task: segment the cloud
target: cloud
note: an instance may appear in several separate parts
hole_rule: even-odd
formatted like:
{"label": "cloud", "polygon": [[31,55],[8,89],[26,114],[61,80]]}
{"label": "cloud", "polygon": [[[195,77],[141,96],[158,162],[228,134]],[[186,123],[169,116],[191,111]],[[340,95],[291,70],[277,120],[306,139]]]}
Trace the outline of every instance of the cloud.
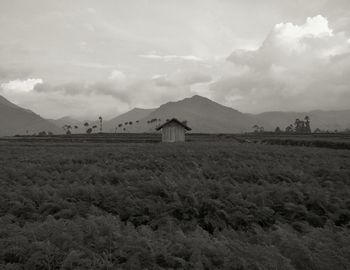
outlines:
{"label": "cloud", "polygon": [[148,59],[156,60],[160,60],[168,62],[171,61],[190,61],[197,62],[201,62],[205,61],[201,58],[193,55],[162,55],[155,53],[150,53],[148,54],[140,55],[140,57]]}
{"label": "cloud", "polygon": [[110,75],[109,78],[110,79],[116,81],[116,80],[120,82],[124,82],[126,79],[126,75],[121,71],[117,70],[113,70]]}
{"label": "cloud", "polygon": [[38,79],[30,78],[31,79],[22,80],[18,80],[20,79],[10,81],[6,83],[2,83],[1,86],[1,87],[5,92],[8,91],[28,92],[33,90],[36,85],[44,83],[42,79]]}
{"label": "cloud", "polygon": [[181,70],[169,75],[164,75],[166,74],[159,75],[159,74],[152,77],[152,79],[155,83],[156,85],[161,86],[167,86],[171,87],[176,86],[191,86],[197,84],[204,83],[208,83],[212,81],[212,76],[209,74],[205,72],[189,70]]}
{"label": "cloud", "polygon": [[232,73],[222,77],[211,85],[211,91],[215,98],[238,108],[248,108],[255,111],[270,110],[306,110],[323,108],[328,109],[346,108],[350,107],[350,101],[343,98],[350,90],[350,79],[344,74],[350,74],[350,47],[345,34],[341,32],[336,33],[329,27],[328,20],[321,15],[308,19],[304,25],[295,25],[291,23],[280,23],[275,26],[257,50],[236,50],[227,59],[233,66],[242,68],[242,73],[238,74]]}
{"label": "cloud", "polygon": [[100,69],[108,69],[115,68],[115,66],[113,65],[99,63],[87,62],[73,62],[75,61],[71,62],[71,65],[85,68]]}

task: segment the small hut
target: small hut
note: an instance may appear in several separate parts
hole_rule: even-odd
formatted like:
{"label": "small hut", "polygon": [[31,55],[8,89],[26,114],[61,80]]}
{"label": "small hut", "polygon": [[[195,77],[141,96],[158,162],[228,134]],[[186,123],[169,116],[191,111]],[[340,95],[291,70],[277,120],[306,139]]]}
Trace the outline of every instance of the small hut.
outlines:
{"label": "small hut", "polygon": [[161,130],[162,132],[162,142],[184,142],[185,140],[185,132],[192,130],[183,122],[181,122],[175,118],[174,118],[156,128],[157,131]]}

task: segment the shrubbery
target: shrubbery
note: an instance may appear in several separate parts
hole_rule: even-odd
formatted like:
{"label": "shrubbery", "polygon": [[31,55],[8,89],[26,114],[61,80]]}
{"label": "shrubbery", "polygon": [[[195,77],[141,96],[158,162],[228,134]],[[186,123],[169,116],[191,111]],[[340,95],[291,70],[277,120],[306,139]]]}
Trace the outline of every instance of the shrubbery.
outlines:
{"label": "shrubbery", "polygon": [[279,145],[301,146],[312,147],[328,148],[335,149],[346,149],[350,150],[350,143],[348,142],[343,142],[327,140],[323,139],[324,140],[315,140],[291,139],[266,139],[262,140],[263,143]]}
{"label": "shrubbery", "polygon": [[119,145],[75,144],[10,144],[1,146],[0,170],[0,269],[253,269],[350,269],[350,151],[319,149],[225,143],[188,143],[177,145],[123,144]]}

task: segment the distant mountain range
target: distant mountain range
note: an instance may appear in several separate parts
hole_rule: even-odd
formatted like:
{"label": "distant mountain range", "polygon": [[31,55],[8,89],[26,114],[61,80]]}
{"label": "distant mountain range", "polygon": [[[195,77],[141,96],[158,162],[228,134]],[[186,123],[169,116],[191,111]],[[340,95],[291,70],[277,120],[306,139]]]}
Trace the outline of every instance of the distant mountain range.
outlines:
{"label": "distant mountain range", "polygon": [[[157,125],[164,123],[168,119],[177,118],[181,121],[186,121],[194,133],[239,133],[252,131],[254,125],[262,126],[267,131],[273,131],[278,125],[283,131],[286,127],[294,122],[296,118],[302,119],[307,115],[310,117],[312,130],[319,128],[322,130],[342,130],[350,128],[350,110],[334,111],[288,112],[266,112],[259,114],[252,114],[242,113],[232,108],[217,103],[207,98],[196,95],[179,101],[166,103],[157,108],[151,109],[147,109],[135,108],[130,111],[116,117],[112,119],[103,121],[103,132],[154,132]],[[37,133],[41,131],[50,131],[57,134],[63,133],[62,125],[72,125],[72,133],[84,133],[87,128],[83,126],[85,122],[89,122],[89,126],[98,125],[94,132],[99,131],[99,122],[95,120],[93,121],[80,121],[69,117],[65,117],[55,120],[43,118],[29,110],[24,109],[12,103],[0,96],[0,136],[31,133]],[[78,125],[78,129],[73,128]]]}
{"label": "distant mountain range", "polygon": [[[234,109],[219,104],[207,98],[196,95],[176,102],[169,102],[160,106],[159,108],[146,110],[142,109],[135,109],[121,115],[122,118],[116,118],[109,125],[115,128],[120,124],[124,124],[120,131],[133,132],[153,132],[156,126],[171,118],[175,117],[182,121],[186,120],[188,124],[192,129],[192,132],[205,133],[232,133],[249,132],[253,130],[252,127],[256,125],[263,127],[267,131],[274,131],[277,126],[283,131],[289,125],[294,123],[297,118],[302,119],[306,116],[310,117],[312,130],[318,128],[325,131],[344,130],[350,127],[350,110],[334,111],[320,111],[322,110],[307,112],[266,112],[259,114],[248,114],[242,113]],[[139,118],[139,122],[131,125],[124,125],[129,119],[132,121]],[[138,114],[135,118],[135,110]]]}

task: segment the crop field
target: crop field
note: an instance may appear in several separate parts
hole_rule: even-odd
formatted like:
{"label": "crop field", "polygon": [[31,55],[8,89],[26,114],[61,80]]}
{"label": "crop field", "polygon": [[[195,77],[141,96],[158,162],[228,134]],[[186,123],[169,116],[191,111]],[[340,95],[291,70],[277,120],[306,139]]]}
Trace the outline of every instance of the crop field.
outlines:
{"label": "crop field", "polygon": [[185,269],[284,270],[350,270],[350,150],[283,145],[245,144],[232,141],[198,141],[176,144],[144,143],[104,143],[97,141],[82,142],[51,140],[32,142],[31,140],[0,141],[0,269]]}

